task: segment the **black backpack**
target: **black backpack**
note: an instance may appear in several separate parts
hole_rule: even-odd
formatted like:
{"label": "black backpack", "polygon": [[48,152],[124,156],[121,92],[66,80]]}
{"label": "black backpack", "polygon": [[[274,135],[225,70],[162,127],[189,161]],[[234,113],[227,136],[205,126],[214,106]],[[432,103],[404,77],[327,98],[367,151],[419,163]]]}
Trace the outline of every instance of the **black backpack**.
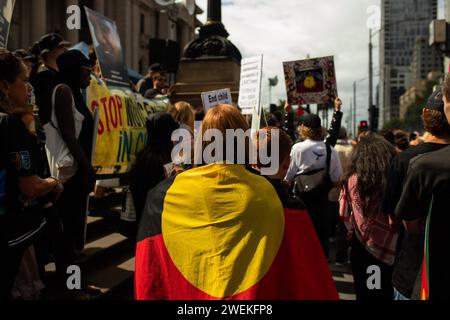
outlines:
{"label": "black backpack", "polygon": [[300,199],[306,202],[319,201],[328,201],[328,195],[331,190],[334,186],[329,174],[330,170],[331,158],[332,151],[330,145],[326,143],[326,150],[327,154],[326,159],[326,168],[319,169],[315,170],[305,173],[297,175],[295,179],[295,195]]}

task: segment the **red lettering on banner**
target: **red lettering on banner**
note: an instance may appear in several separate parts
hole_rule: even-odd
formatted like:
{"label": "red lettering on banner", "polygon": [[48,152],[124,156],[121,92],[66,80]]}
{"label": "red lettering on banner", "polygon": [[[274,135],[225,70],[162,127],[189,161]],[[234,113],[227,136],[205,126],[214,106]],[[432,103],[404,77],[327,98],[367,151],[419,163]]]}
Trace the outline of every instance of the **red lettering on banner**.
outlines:
{"label": "red lettering on banner", "polygon": [[120,96],[115,96],[118,109],[119,120],[119,124],[121,128],[123,126],[122,115],[123,106],[122,103],[122,98],[121,100]]}
{"label": "red lettering on banner", "polygon": [[108,132],[110,132],[109,121],[109,116],[107,106],[108,98],[104,97],[100,100],[101,102],[105,113],[106,123],[106,127]]}
{"label": "red lettering on banner", "polygon": [[115,100],[113,97],[110,97],[109,102],[109,110],[111,122],[113,127],[116,128],[117,128],[118,123],[118,119],[117,108]]}

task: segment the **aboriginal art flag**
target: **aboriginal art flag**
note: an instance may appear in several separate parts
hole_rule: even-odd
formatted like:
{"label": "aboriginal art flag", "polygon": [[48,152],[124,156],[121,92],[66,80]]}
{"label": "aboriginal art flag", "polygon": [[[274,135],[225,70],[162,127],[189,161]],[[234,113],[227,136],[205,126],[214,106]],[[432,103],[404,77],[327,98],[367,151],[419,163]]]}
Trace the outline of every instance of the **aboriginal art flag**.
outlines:
{"label": "aboriginal art flag", "polygon": [[135,297],[139,300],[331,300],[338,299],[336,288],[318,239],[306,211],[284,209],[275,189],[268,180],[247,170],[243,165],[213,164],[184,172],[176,177],[165,181],[149,192],[139,229],[136,256]]}

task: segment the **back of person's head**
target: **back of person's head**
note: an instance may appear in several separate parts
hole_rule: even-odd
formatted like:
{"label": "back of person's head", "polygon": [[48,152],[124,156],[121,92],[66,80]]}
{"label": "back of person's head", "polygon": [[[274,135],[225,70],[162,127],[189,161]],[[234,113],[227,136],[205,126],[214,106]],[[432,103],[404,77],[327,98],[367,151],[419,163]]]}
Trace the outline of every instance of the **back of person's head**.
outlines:
{"label": "back of person's head", "polygon": [[148,70],[149,70],[150,73],[159,72],[163,72],[164,70],[160,63],[155,63],[151,65],[150,65]]}
{"label": "back of person's head", "polygon": [[[213,134],[218,131],[223,136],[223,157],[222,161],[230,161],[234,163],[238,163],[238,159],[244,156],[246,163],[248,163],[249,157],[249,153],[250,135],[245,140],[244,145],[239,144],[241,141],[235,137],[233,141],[227,141],[227,131],[232,129],[235,133],[238,130],[242,130],[246,133],[248,133],[249,127],[244,117],[236,107],[226,104],[222,104],[210,109],[209,109],[202,123],[203,151],[215,141],[205,141],[207,136]],[[227,159],[227,147],[232,145],[234,146],[234,150],[228,150],[233,152],[234,159]],[[240,149],[244,149],[245,155],[239,155]]]}
{"label": "back of person's head", "polygon": [[443,91],[440,87],[432,93],[427,102],[427,104],[422,113],[422,118],[424,129],[435,137],[440,138],[446,139],[450,138],[450,125],[446,119],[444,111]]}
{"label": "back of person's head", "polygon": [[24,67],[22,61],[15,56],[9,51],[5,49],[0,49],[0,104],[3,109],[8,112],[12,112],[13,106],[12,107],[13,102],[9,92],[11,85],[16,82],[16,81],[22,72]]}
{"label": "back of person's head", "polygon": [[81,51],[77,50],[70,50],[65,52],[58,56],[57,60],[58,70],[58,79],[63,82],[71,86],[84,88],[86,86],[90,83],[82,83],[90,80],[90,73],[94,67],[94,65]]}
{"label": "back of person's head", "polygon": [[202,129],[203,127],[203,133],[207,130],[212,129],[216,129],[220,131],[224,134],[226,134],[226,130],[235,130],[242,129],[245,131],[249,129],[248,125],[245,119],[236,107],[226,104],[222,104],[210,109],[209,110],[204,119]]}
{"label": "back of person's head", "polygon": [[268,116],[267,123],[269,127],[274,127],[281,128],[283,125],[283,118],[282,114],[278,111],[274,112],[276,113],[270,113]]}
{"label": "back of person's head", "polygon": [[304,117],[304,119],[302,123],[301,122],[300,131],[300,135],[302,140],[306,140],[307,139],[315,141],[320,141],[324,140],[325,136],[325,131],[323,127],[322,126],[321,120],[319,116],[314,114],[309,114]]}
{"label": "back of person's head", "polygon": [[357,176],[358,186],[358,192],[361,199],[364,204],[364,212],[368,212],[379,209],[379,204],[384,196],[385,189],[387,184],[387,177],[392,159],[397,155],[396,148],[380,135],[370,132],[359,138],[359,143],[355,146],[352,154],[351,163],[347,171],[344,176],[344,185],[353,176]]}
{"label": "back of person's head", "polygon": [[341,140],[347,140],[348,138],[348,136],[346,128],[342,127],[341,127],[338,134],[338,139]]}
{"label": "back of person's head", "polygon": [[[258,131],[255,139],[256,147],[258,155],[258,163],[257,165],[258,169],[267,168],[271,167],[271,163],[266,164],[262,164],[260,159],[261,153],[261,149],[265,149],[264,151],[267,156],[271,159],[278,156],[280,169],[286,171],[280,175],[284,178],[288,170],[290,161],[290,156],[293,143],[289,135],[282,130],[276,127],[267,127]],[[272,142],[278,143],[279,147],[278,154],[273,154],[272,147]],[[274,141],[272,140],[278,137],[278,141]]]}
{"label": "back of person's head", "polygon": [[148,137],[147,142],[147,146],[162,146],[166,148],[169,148],[173,146],[172,140],[172,136],[173,132],[179,128],[179,124],[175,121],[169,113],[161,112],[157,112],[159,113],[152,114],[147,121],[146,125]]}
{"label": "back of person's head", "polygon": [[401,130],[398,130],[394,132],[395,140],[395,144],[398,150],[403,151],[407,150],[410,146],[409,141],[409,137],[407,133]]}
{"label": "back of person's head", "polygon": [[200,122],[204,120],[205,115],[205,111],[202,109],[200,109],[196,108],[195,111],[195,121],[199,121]]}
{"label": "back of person's head", "polygon": [[0,81],[4,81],[8,83],[14,83],[17,78],[22,71],[21,66],[21,60],[14,55],[14,54],[9,51],[5,49],[0,49]]}
{"label": "back of person's head", "polygon": [[187,126],[191,128],[192,129],[194,129],[194,125],[195,117],[194,108],[188,102],[180,101],[182,102],[178,102],[174,105],[170,106],[168,111],[175,121],[179,123]]}
{"label": "back of person's head", "polygon": [[380,131],[379,134],[380,135],[386,140],[394,146],[395,146],[395,136],[392,130],[388,129],[384,129]]}
{"label": "back of person's head", "polygon": [[[130,172],[130,177],[132,181],[136,181],[151,174],[155,176],[155,172],[162,171],[162,166],[171,162],[172,162],[171,154],[173,149],[172,136],[173,132],[179,128],[179,126],[168,113],[159,112],[151,115],[147,121],[146,125],[148,138],[147,139],[147,144],[143,150],[137,155],[136,160]],[[160,166],[159,168],[155,166]]]}

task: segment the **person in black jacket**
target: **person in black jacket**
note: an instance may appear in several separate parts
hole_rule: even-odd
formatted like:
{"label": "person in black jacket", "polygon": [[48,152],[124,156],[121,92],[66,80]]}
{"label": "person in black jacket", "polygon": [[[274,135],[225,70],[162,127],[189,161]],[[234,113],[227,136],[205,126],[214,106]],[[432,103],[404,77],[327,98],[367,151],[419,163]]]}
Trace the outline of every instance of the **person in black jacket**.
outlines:
{"label": "person in black jacket", "polygon": [[168,164],[172,162],[171,155],[174,145],[172,141],[172,133],[179,128],[179,124],[174,120],[170,114],[166,113],[157,113],[152,115],[147,122],[148,143],[146,147],[137,157],[136,162],[130,173],[130,188],[134,202],[136,214],[136,221],[139,223],[145,204],[147,197],[147,193],[158,184],[166,179],[164,165]]}

